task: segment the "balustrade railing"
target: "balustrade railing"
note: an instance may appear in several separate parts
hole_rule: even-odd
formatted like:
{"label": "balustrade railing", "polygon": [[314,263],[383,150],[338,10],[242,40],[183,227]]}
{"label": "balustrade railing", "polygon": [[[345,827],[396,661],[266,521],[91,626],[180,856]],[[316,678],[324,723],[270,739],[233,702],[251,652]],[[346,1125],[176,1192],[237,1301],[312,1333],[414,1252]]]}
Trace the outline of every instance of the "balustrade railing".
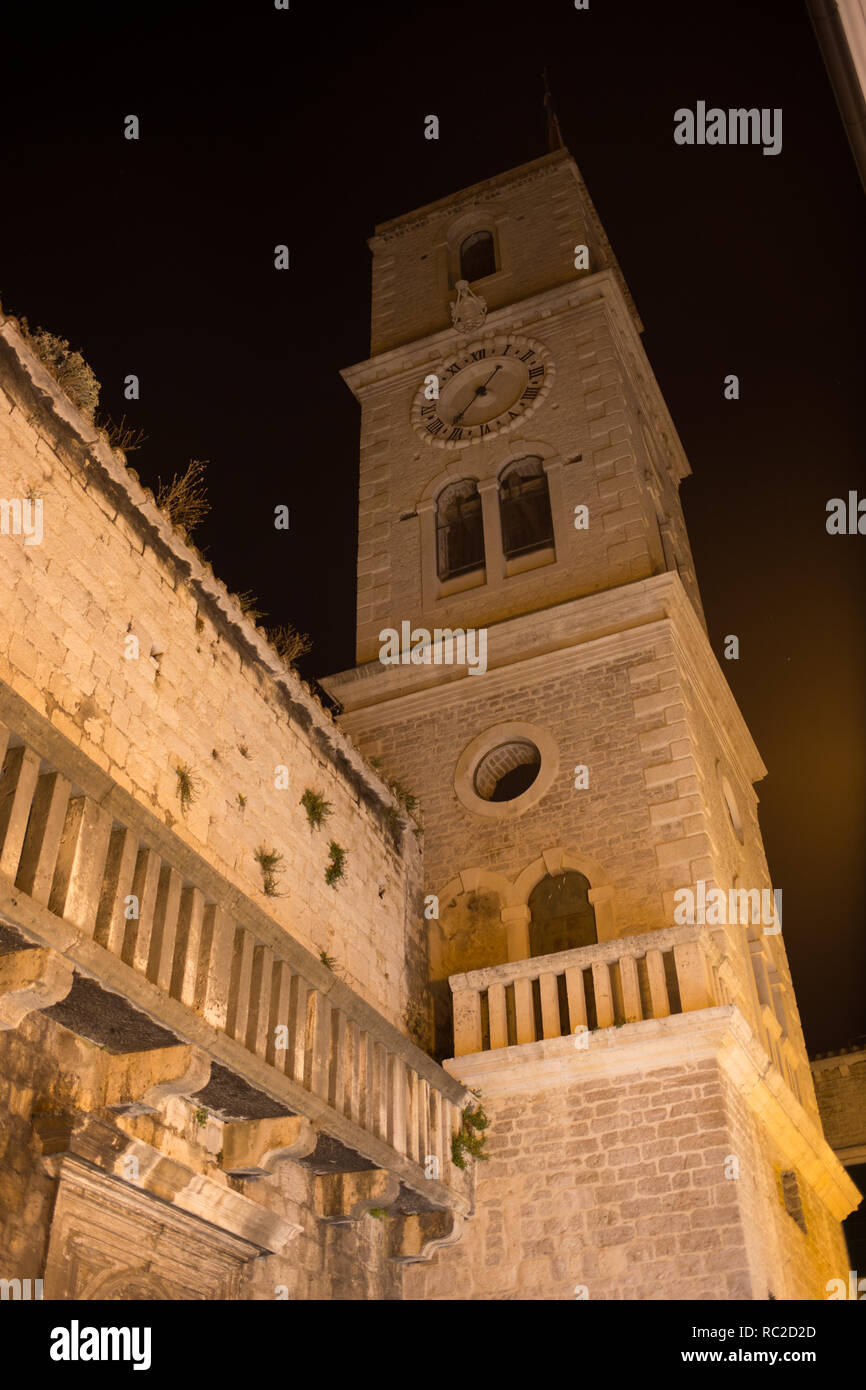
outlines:
{"label": "balustrade railing", "polygon": [[525,1044],[586,1030],[591,1031],[705,1008],[732,1001],[726,963],[705,927],[686,925],[451,976],[454,1014],[455,1056]]}
{"label": "balustrade railing", "polygon": [[[465,1209],[464,1179],[451,1163],[451,1141],[469,1097],[465,1089],[185,844],[53,730],[41,737],[31,729],[25,740],[0,723],[0,915],[33,944],[58,949],[73,966],[115,992],[123,992],[141,1010],[182,1040],[202,1047],[249,1082],[377,1166],[390,1169],[434,1206]],[[19,701],[6,692],[1,713]]]}

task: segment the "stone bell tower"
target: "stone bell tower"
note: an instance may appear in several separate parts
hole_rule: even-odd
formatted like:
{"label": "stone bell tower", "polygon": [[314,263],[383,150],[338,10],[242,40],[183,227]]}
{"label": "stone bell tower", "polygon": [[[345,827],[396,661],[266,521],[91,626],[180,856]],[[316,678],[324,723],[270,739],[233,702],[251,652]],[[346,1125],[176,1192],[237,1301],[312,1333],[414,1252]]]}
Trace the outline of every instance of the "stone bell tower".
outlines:
{"label": "stone bell tower", "polygon": [[848,1270],[840,1223],[859,1197],[822,1136],[779,920],[760,913],[772,891],[752,787],[766,772],[708,641],[678,490],[690,469],[641,342],[639,316],[575,163],[562,149],[378,227],[373,238],[372,356],[343,374],[362,406],[356,667],[327,681],[360,748],[418,798],[422,825],[435,1055],[465,1084],[480,1090],[489,1119],[490,1162],[477,1165],[477,1211],[460,1244],[405,1273],[410,1298],[826,1298],[825,1283]]}

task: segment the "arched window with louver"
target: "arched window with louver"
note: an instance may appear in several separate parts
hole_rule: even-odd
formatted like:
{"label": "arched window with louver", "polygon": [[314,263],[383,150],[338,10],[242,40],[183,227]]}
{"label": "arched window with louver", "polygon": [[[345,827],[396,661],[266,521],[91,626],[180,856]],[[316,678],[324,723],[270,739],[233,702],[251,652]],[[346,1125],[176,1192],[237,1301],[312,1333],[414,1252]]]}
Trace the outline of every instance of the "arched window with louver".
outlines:
{"label": "arched window with louver", "polygon": [[460,278],[471,283],[493,274],[496,270],[494,241],[491,233],[487,231],[476,231],[465,238],[460,245]]}
{"label": "arched window with louver", "polygon": [[500,476],[500,510],[503,551],[507,560],[553,545],[553,529],[547,477],[540,456],[528,456],[509,463]]}
{"label": "arched window with louver", "polygon": [[446,580],[482,567],[485,561],[481,499],[474,479],[464,479],[446,487],[439,495],[436,508],[437,550],[437,566],[439,579]]}

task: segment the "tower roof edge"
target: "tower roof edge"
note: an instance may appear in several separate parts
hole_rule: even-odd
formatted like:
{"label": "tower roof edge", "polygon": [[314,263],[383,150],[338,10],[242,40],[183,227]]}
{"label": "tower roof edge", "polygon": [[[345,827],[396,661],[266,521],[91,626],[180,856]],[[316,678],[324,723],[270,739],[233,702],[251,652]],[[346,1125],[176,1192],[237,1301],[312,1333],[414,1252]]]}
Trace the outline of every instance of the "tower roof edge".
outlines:
{"label": "tower roof edge", "polygon": [[384,237],[414,222],[428,217],[440,211],[479,196],[495,188],[504,187],[511,183],[541,176],[548,169],[566,162],[575,163],[567,148],[562,147],[533,160],[447,195],[375,226],[374,234],[367,244]]}

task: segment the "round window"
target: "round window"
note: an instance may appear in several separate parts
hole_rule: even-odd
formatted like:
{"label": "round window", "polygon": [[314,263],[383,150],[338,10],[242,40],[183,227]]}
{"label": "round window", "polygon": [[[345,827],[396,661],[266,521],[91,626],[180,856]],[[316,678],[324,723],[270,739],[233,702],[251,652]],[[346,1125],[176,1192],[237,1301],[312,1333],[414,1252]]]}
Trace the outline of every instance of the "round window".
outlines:
{"label": "round window", "polygon": [[455,771],[454,786],[457,797],[464,806],[475,814],[488,817],[509,818],[518,816],[538,803],[552,785],[558,773],[559,759],[556,743],[548,732],[536,725],[515,721],[496,725],[473,739],[460,755]]}
{"label": "round window", "polygon": [[541,765],[541,755],[535,744],[527,740],[515,740],[497,746],[484,756],[476,767],[474,775],[474,787],[478,796],[489,802],[507,802],[512,801],[529,789],[537,778]]}

